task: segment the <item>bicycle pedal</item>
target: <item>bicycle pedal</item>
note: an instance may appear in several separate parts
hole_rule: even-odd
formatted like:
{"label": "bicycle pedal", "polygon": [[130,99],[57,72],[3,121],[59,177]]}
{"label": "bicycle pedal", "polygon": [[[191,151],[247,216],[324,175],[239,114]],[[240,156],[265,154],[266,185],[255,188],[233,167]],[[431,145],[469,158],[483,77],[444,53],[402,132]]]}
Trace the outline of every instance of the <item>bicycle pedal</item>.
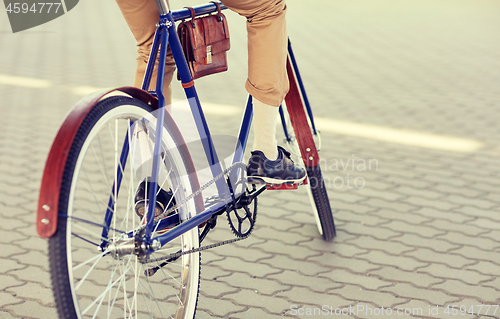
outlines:
{"label": "bicycle pedal", "polygon": [[298,183],[287,183],[276,185],[270,184],[266,184],[266,189],[269,190],[294,190],[298,189],[298,186],[302,185],[306,185],[308,182],[306,177],[302,182]]}

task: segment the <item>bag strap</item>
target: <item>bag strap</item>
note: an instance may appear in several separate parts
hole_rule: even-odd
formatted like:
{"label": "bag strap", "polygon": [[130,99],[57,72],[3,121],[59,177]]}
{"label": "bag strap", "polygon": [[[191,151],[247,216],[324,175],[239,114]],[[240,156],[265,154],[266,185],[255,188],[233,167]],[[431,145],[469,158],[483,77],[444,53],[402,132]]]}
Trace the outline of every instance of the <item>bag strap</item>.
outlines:
{"label": "bag strap", "polygon": [[217,9],[218,13],[217,11],[217,16],[220,22],[221,21],[222,23],[224,15],[221,14],[221,10],[220,3],[217,1],[210,1],[210,3],[214,3],[216,5]]}
{"label": "bag strap", "polygon": [[191,13],[191,19],[190,21],[193,28],[196,28],[194,21],[195,19],[195,10],[191,7],[184,7],[185,9],[189,9]]}

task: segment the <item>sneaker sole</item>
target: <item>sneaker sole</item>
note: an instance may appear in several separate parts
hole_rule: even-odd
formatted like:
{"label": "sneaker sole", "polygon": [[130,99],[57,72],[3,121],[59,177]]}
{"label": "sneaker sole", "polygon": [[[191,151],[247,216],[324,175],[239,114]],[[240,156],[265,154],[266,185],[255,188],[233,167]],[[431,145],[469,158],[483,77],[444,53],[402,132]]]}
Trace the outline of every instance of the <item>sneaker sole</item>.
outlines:
{"label": "sneaker sole", "polygon": [[250,184],[268,184],[273,185],[292,184],[299,183],[303,181],[306,177],[306,176],[303,177],[299,179],[291,179],[285,180],[259,176],[248,176],[246,181]]}

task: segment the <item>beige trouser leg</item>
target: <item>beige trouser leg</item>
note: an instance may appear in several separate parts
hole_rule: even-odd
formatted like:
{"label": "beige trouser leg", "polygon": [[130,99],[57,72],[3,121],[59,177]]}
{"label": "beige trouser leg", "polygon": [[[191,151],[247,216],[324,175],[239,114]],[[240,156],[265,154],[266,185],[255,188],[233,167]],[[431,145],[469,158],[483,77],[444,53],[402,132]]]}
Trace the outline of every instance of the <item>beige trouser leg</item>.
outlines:
{"label": "beige trouser leg", "polygon": [[[137,66],[134,83],[134,87],[141,87],[146,68],[156,29],[156,24],[159,20],[159,15],[155,0],[116,0],[117,3],[125,19],[137,42],[138,50],[139,55],[137,59]],[[171,103],[171,89],[170,84],[172,80],[175,69],[176,69],[174,60],[169,48],[166,64],[163,91],[165,99],[165,105],[169,106]],[[158,59],[157,58],[149,89],[154,90],[156,86]]]}
{"label": "beige trouser leg", "polygon": [[275,106],[280,105],[289,89],[289,85],[286,70],[287,46],[287,35],[285,15],[286,13],[286,7],[285,0],[221,0],[225,5],[232,10],[247,18],[248,46],[248,53],[249,57],[248,66],[248,79],[246,83],[246,89],[253,97],[264,103]]}

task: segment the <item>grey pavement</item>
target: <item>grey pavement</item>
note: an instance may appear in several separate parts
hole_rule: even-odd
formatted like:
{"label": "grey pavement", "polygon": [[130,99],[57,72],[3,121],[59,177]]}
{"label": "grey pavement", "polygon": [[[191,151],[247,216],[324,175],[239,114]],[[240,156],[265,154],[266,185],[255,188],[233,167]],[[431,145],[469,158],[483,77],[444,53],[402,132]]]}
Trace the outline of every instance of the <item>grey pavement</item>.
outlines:
{"label": "grey pavement", "polygon": [[[203,253],[201,286],[197,318],[341,317],[346,318],[500,318],[500,199],[500,86],[500,3],[495,0],[433,0],[405,1],[375,0],[340,1],[324,0],[308,1],[288,0],[288,27],[313,109],[323,125],[321,158],[338,234],[332,243],[323,242],[318,233],[305,191],[270,191],[260,196],[257,228],[249,239]],[[5,11],[0,10],[0,109],[2,128],[0,132],[0,318],[56,318],[47,265],[47,241],[38,237],[35,230],[35,210],[43,167],[52,141],[67,111],[85,94],[97,88],[127,85],[132,81],[135,62],[134,41],[113,1],[85,0],[65,16],[33,29],[12,35]],[[202,101],[242,109],[246,96],[243,86],[246,75],[246,43],[244,18],[227,12],[233,44],[229,56],[229,72],[198,80],[197,85]],[[215,134],[236,132],[240,115],[208,113],[209,123]],[[209,239],[214,242],[231,237],[222,221]],[[173,8],[203,2],[172,0]],[[175,98],[183,98],[178,84],[174,88]]]}

